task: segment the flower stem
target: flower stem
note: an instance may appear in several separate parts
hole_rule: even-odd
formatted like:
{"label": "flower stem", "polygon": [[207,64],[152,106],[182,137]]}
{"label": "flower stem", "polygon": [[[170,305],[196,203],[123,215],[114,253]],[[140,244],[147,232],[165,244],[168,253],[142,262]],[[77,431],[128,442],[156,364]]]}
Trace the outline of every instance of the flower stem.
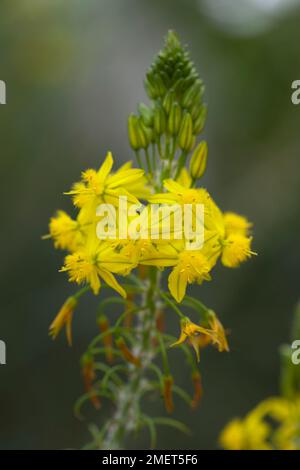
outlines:
{"label": "flower stem", "polygon": [[127,374],[128,378],[126,383],[118,389],[116,400],[116,408],[112,417],[106,425],[101,444],[101,449],[124,449],[124,443],[127,437],[136,431],[140,424],[142,413],[140,409],[140,399],[145,391],[149,388],[150,384],[146,375],[152,364],[154,358],[157,352],[157,348],[153,341],[156,335],[155,320],[155,313],[159,302],[157,289],[160,281],[159,273],[154,268],[150,270],[149,278],[144,281],[145,287],[145,291],[142,296],[140,310],[137,314],[136,339],[136,344],[133,354],[141,359],[141,367],[136,367],[132,364],[127,364]]}

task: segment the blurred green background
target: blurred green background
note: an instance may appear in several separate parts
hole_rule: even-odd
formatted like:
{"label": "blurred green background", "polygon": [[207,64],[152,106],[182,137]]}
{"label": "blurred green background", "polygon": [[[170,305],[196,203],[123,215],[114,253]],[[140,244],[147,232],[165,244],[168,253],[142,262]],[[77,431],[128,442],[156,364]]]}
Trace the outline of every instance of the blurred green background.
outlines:
{"label": "blurred green background", "polygon": [[[0,449],[78,448],[89,440],[87,422],[101,422],[110,411],[108,406],[89,416],[86,422],[77,421],[72,412],[73,404],[82,391],[78,359],[97,330],[93,311],[95,299],[85,300],[73,321],[74,347],[68,348],[63,333],[54,344],[48,337],[48,327],[65,297],[75,289],[58,270],[62,263],[62,254],[54,251],[51,242],[40,239],[48,231],[48,220],[57,208],[71,209],[69,201],[63,194],[79,176],[82,169],[100,164],[108,149],[112,151],[118,164],[133,158],[127,140],[126,117],[144,97],[143,78],[168,29],[174,28],[188,47],[205,84],[209,115],[205,133],[209,146],[209,164],[203,183],[223,210],[234,210],[248,216],[255,226],[254,249],[260,254],[238,270],[216,269],[213,281],[193,291],[198,297],[217,311],[225,326],[231,330],[229,354],[219,354],[216,350],[204,351],[201,364],[205,392],[201,407],[193,413],[182,403],[176,404],[176,413],[194,430],[191,438],[170,430],[162,430],[159,438],[160,448],[216,448],[219,431],[231,417],[245,413],[260,400],[278,392],[279,345],[288,340],[293,309],[300,295],[299,277],[300,187],[300,108],[291,103],[291,82],[300,78],[300,3],[286,0],[111,0],[2,0],[0,22],[0,79],[7,83],[7,105],[0,106],[1,182],[1,297],[0,338],[7,343],[7,366],[0,366]],[[182,356],[173,352],[173,371],[182,385],[190,381],[189,370],[184,368]],[[129,442],[132,448],[149,446],[146,431],[139,440]],[[152,405],[157,416],[164,408],[157,399]],[[174,332],[178,329],[174,318]]]}

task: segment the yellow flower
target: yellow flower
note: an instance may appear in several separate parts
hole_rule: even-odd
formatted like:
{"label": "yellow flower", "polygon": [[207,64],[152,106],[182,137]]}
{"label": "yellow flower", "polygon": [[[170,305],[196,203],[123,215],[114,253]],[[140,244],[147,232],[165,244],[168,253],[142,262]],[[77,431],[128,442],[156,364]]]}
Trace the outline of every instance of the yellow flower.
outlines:
{"label": "yellow flower", "polygon": [[187,316],[181,320],[181,333],[179,339],[174,343],[170,347],[181,345],[183,343],[188,339],[191,343],[196,352],[197,360],[200,361],[200,354],[199,349],[200,349],[198,341],[197,341],[200,335],[209,335],[209,331],[203,327],[195,324]]}
{"label": "yellow flower", "polygon": [[196,189],[194,188],[186,187],[171,179],[164,180],[164,188],[169,192],[163,193],[159,193],[154,195],[149,198],[149,201],[153,203],[178,204],[194,204],[198,203],[201,204],[208,205],[210,201],[210,196],[208,192],[203,188]]}
{"label": "yellow flower", "polygon": [[263,422],[254,414],[250,414],[243,420],[239,419],[235,419],[230,422],[221,433],[219,440],[222,447],[227,450],[269,450],[272,448],[267,441],[271,430],[271,427],[267,424]]}
{"label": "yellow flower", "polygon": [[203,280],[211,280],[210,274],[209,274],[211,267],[205,255],[199,250],[186,250],[178,254],[178,262],[169,276],[168,283],[169,289],[172,295],[176,300],[177,302],[181,302],[184,297],[186,292],[187,284],[190,284],[194,282],[201,284]]}
{"label": "yellow flower", "polygon": [[[151,190],[149,186],[147,184],[147,180],[145,176],[141,176],[141,177],[130,183],[129,189],[131,194],[135,196],[139,199],[148,199],[151,195]],[[120,175],[120,172],[127,171],[131,169],[132,169],[132,162],[128,161],[118,169],[116,173]]]}
{"label": "yellow flower", "polygon": [[63,327],[66,326],[66,334],[69,346],[72,344],[72,339],[71,328],[73,313],[77,305],[77,301],[75,297],[69,297],[65,302],[49,328],[49,333],[52,338],[55,339]]}
{"label": "yellow flower", "polygon": [[144,252],[143,256],[140,260],[140,264],[155,266],[159,268],[170,267],[174,267],[169,276],[168,283],[170,292],[177,302],[181,302],[186,292],[187,285],[195,282],[200,284],[205,280],[211,280],[210,272],[214,265],[219,251],[216,253],[212,239],[200,250],[196,250],[186,249],[184,239],[167,243],[152,244],[152,249]]}
{"label": "yellow flower", "polygon": [[150,240],[146,239],[139,239],[135,240],[128,239],[124,240],[121,240],[118,244],[121,249],[120,253],[130,259],[133,264],[137,264],[142,263],[144,258],[148,258],[152,256],[157,252],[155,247]]}
{"label": "yellow flower", "polygon": [[237,233],[231,233],[226,239],[223,244],[222,257],[221,259],[224,266],[231,268],[237,267],[244,261],[257,253],[251,251],[251,245],[252,237],[246,237]]}
{"label": "yellow flower", "polygon": [[53,239],[55,248],[65,249],[71,251],[71,252],[77,249],[80,244],[83,240],[83,234],[79,223],[77,220],[73,220],[68,214],[61,210],[57,212],[56,216],[50,219],[49,227],[50,235]]}
{"label": "yellow flower", "polygon": [[121,295],[126,298],[126,293],[116,280],[112,273],[127,275],[134,266],[128,258],[118,253],[107,243],[94,240],[85,245],[81,250],[69,255],[65,259],[65,264],[61,271],[68,271],[70,281],[74,281],[79,284],[85,282],[89,283],[94,293],[98,295],[101,285],[100,278]]}
{"label": "yellow flower", "polygon": [[209,313],[209,318],[208,320],[209,328],[202,326],[197,325],[191,321],[187,316],[181,322],[181,332],[179,340],[170,346],[176,346],[182,344],[185,340],[189,339],[194,349],[195,349],[198,361],[199,361],[200,357],[200,350],[210,344],[217,345],[219,352],[229,351],[229,349],[224,329],[221,323],[214,312],[210,310]]}
{"label": "yellow flower", "polygon": [[86,205],[92,204],[93,209],[100,203],[104,203],[118,205],[120,195],[127,196],[129,202],[136,205],[138,201],[134,195],[127,191],[126,186],[133,190],[137,184],[138,191],[142,190],[138,184],[144,181],[143,170],[124,167],[120,169],[114,174],[110,174],[113,164],[113,158],[111,153],[109,152],[105,160],[98,171],[91,169],[86,170],[82,174],[82,181],[74,184],[72,190],[67,193],[73,196],[73,200],[75,205],[81,208]]}
{"label": "yellow flower", "polygon": [[225,212],[224,215],[225,230],[227,236],[234,233],[235,234],[239,234],[243,236],[247,236],[250,228],[252,227],[252,224],[244,217],[232,212]]}
{"label": "yellow flower", "polygon": [[258,405],[255,410],[261,417],[261,419],[271,418],[275,424],[274,431],[272,435],[272,443],[275,449],[282,450],[300,450],[299,432],[300,428],[299,426],[300,420],[300,398],[296,397],[289,399],[282,397],[272,397],[265,400]]}
{"label": "yellow flower", "polygon": [[268,450],[272,449],[283,450],[295,450],[300,449],[299,438],[300,406],[300,399],[296,397],[292,400],[282,397],[272,397],[263,401],[259,404],[243,419],[234,419],[225,427],[220,436],[220,443],[223,448],[231,450]]}
{"label": "yellow flower", "polygon": [[225,238],[225,230],[224,217],[221,211],[213,200],[208,192],[203,188],[199,188],[197,189],[184,186],[175,181],[169,179],[164,181],[164,186],[167,192],[153,195],[149,199],[150,202],[164,204],[178,204],[180,205],[189,204],[193,205],[200,204],[204,205],[204,239],[205,243],[210,243],[211,251],[210,256],[215,259],[213,263],[214,265],[222,249],[222,243]]}
{"label": "yellow flower", "polygon": [[229,348],[224,328],[217,316],[212,310],[209,310],[209,317],[208,322],[212,333],[211,334],[211,341],[212,343],[217,345],[219,352],[228,351],[229,351]]}

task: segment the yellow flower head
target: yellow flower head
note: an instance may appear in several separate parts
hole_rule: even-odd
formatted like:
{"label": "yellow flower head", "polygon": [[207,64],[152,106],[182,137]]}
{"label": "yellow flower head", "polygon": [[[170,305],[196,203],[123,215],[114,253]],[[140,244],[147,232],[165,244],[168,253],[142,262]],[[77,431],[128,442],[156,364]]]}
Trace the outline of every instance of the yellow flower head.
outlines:
{"label": "yellow flower head", "polygon": [[257,416],[251,414],[243,420],[239,419],[235,419],[230,422],[221,433],[219,440],[222,447],[227,450],[270,450],[271,448],[267,441],[271,429],[269,425],[257,418]]}
{"label": "yellow flower head", "polygon": [[81,231],[79,222],[77,220],[73,220],[68,214],[61,210],[57,212],[56,216],[50,219],[49,227],[50,235],[53,239],[55,248],[59,248],[64,250],[73,251],[77,249],[83,239],[83,235]]}
{"label": "yellow flower head", "polygon": [[96,241],[92,241],[79,251],[67,256],[65,260],[65,264],[62,270],[69,272],[69,279],[79,284],[84,282],[88,283],[95,294],[98,294],[101,286],[100,278],[121,295],[126,298],[126,293],[116,280],[112,273],[127,275],[134,266],[128,258],[115,251],[108,243]]}
{"label": "yellow flower head", "polygon": [[72,339],[71,328],[73,313],[77,305],[77,301],[75,297],[69,297],[65,302],[49,328],[49,333],[52,338],[55,339],[63,327],[66,326],[66,334],[69,346],[72,344]]}
{"label": "yellow flower head", "polygon": [[223,448],[231,450],[268,450],[272,449],[281,450],[300,450],[299,439],[300,401],[300,399],[296,397],[292,400],[282,397],[271,397],[261,402],[243,419],[234,419],[225,427],[220,436],[220,443]]}
{"label": "yellow flower head", "polygon": [[199,338],[201,338],[201,335],[205,335],[209,336],[209,331],[205,328],[194,323],[187,317],[181,320],[181,333],[179,338],[176,342],[171,345],[171,347],[177,346],[183,343],[188,339],[191,343],[196,352],[197,360],[200,361],[200,351],[199,353],[200,347]]}
{"label": "yellow flower head", "polygon": [[251,245],[252,237],[248,237],[241,235],[237,233],[231,233],[228,237],[224,242],[221,260],[224,266],[231,268],[237,267],[248,258],[257,253],[251,251]]}
{"label": "yellow flower head", "polygon": [[148,258],[155,254],[156,250],[154,246],[151,241],[152,240],[146,239],[141,239],[133,240],[127,239],[119,242],[119,247],[121,247],[120,253],[130,259],[132,263],[137,265],[142,262],[144,258]]}
{"label": "yellow flower head", "polygon": [[185,250],[179,254],[177,265],[173,269],[168,280],[168,285],[171,293],[177,302],[181,302],[185,295],[187,284],[190,284],[194,282],[201,284],[203,280],[211,280],[210,273],[211,267],[205,255],[201,251]]}
{"label": "yellow flower head", "polygon": [[224,213],[224,219],[226,235],[235,234],[239,234],[243,236],[247,236],[250,228],[252,227],[252,224],[244,217],[235,213],[231,212],[228,212]]}
{"label": "yellow flower head", "polygon": [[211,330],[211,342],[217,346],[219,351],[219,352],[228,351],[229,351],[229,348],[227,340],[225,331],[223,326],[219,320],[216,314],[211,310],[209,312],[209,318],[208,322]]}
{"label": "yellow flower head", "polygon": [[274,432],[272,435],[272,444],[275,449],[282,450],[300,450],[299,433],[300,411],[300,398],[296,396],[292,399],[288,399],[283,397],[272,397],[265,400],[258,405],[252,413],[255,413],[260,416],[261,420],[270,419],[275,423]]}
{"label": "yellow flower head", "polygon": [[129,202],[133,204],[137,204],[138,200],[132,193],[127,191],[126,186],[133,190],[137,187],[137,192],[141,191],[140,183],[145,181],[143,170],[124,167],[120,169],[114,174],[110,174],[113,164],[113,157],[109,151],[105,160],[98,171],[91,169],[86,170],[82,174],[82,182],[75,183],[71,191],[67,193],[73,196],[74,204],[78,207],[82,208],[83,206],[91,204],[95,206],[100,203],[104,203],[117,205],[120,195],[127,196]]}
{"label": "yellow flower head", "polygon": [[[147,180],[146,178],[143,174],[142,176],[136,179],[132,182],[130,184],[128,188],[130,191],[130,193],[139,199],[148,199],[151,195],[151,190],[149,186],[147,184]],[[124,172],[132,169],[132,161],[128,161],[117,170],[116,174],[121,174],[119,173]]]}
{"label": "yellow flower head", "polygon": [[214,312],[209,311],[209,328],[202,326],[197,325],[191,321],[187,316],[181,322],[181,334],[179,339],[171,346],[176,346],[183,343],[185,340],[189,339],[194,349],[195,349],[198,361],[200,357],[200,350],[210,344],[217,345],[219,352],[229,351],[229,349],[224,329],[221,323]]}
{"label": "yellow flower head", "polygon": [[166,193],[162,193],[156,194],[150,197],[149,201],[153,203],[163,203],[170,204],[174,203],[179,204],[195,204],[197,203],[207,205],[210,200],[210,195],[205,189],[201,188],[197,189],[189,187],[188,179],[184,173],[181,177],[181,182],[187,186],[185,186],[171,179],[164,180],[164,187],[167,191]]}

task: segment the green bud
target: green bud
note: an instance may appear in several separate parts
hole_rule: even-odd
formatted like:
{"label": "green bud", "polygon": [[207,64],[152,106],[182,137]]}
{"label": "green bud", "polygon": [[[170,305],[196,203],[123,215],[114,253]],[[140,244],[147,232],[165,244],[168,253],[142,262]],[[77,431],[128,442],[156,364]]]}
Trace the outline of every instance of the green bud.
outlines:
{"label": "green bud", "polygon": [[180,129],[178,142],[179,146],[181,149],[186,151],[190,150],[192,145],[193,145],[193,124],[192,119],[190,113],[186,112],[183,117]]}
{"label": "green bud", "polygon": [[198,145],[194,151],[190,161],[190,165],[189,167],[190,173],[193,179],[198,179],[202,177],[204,173],[206,168],[208,149],[206,141],[201,141]]}
{"label": "green bud", "polygon": [[193,150],[194,146],[195,148],[196,141],[196,137],[193,133],[190,143],[188,151],[189,149],[189,151]]}
{"label": "green bud", "polygon": [[165,66],[165,70],[161,70],[160,73],[160,80],[161,78],[160,86],[160,90],[162,95],[164,95],[166,93],[167,89],[169,89],[171,85],[170,84],[170,79],[168,73],[172,73],[168,66]]}
{"label": "green bud", "polygon": [[139,103],[138,109],[140,113],[141,117],[142,120],[145,125],[146,126],[150,128],[153,122],[153,111],[147,106],[143,103]]}
{"label": "green bud", "polygon": [[165,96],[165,97],[163,101],[163,106],[167,114],[169,114],[171,110],[174,101],[174,97],[175,95],[173,89],[169,90]]}
{"label": "green bud", "polygon": [[174,102],[171,108],[171,109],[168,121],[168,129],[171,135],[175,135],[178,134],[180,128],[181,120],[182,113],[181,108],[177,102]]}
{"label": "green bud", "polygon": [[193,85],[185,91],[184,96],[183,94],[182,104],[184,107],[189,108],[193,105],[195,101],[197,101],[201,98],[203,91],[203,84],[201,80],[197,79]]}
{"label": "green bud", "polygon": [[146,78],[144,82],[144,86],[149,98],[154,100],[158,98],[159,96],[159,90],[155,83],[153,79],[153,77],[149,71],[146,75]]}
{"label": "green bud", "polygon": [[173,88],[175,95],[178,94],[182,93],[182,90],[184,86],[184,80],[183,78],[179,78],[175,83],[173,87]]}
{"label": "green bud", "polygon": [[205,124],[207,113],[207,109],[206,105],[203,105],[199,115],[195,121],[194,124],[194,132],[196,135],[200,133],[203,129]]}
{"label": "green bud", "polygon": [[145,132],[140,120],[138,120],[136,126],[137,133],[138,137],[138,140],[140,148],[147,148],[150,142],[146,133],[147,132]]}
{"label": "green bud", "polygon": [[145,125],[141,117],[139,121],[140,132],[142,132],[146,140],[147,144],[147,147],[154,139],[154,134],[153,129]]}
{"label": "green bud", "polygon": [[154,129],[156,134],[159,135],[163,134],[166,128],[167,119],[166,116],[165,112],[163,108],[159,106],[156,106],[154,112]]}
{"label": "green bud", "polygon": [[133,149],[133,150],[137,150],[141,148],[139,135],[138,126],[138,118],[134,114],[130,114],[128,120],[128,135],[130,144]]}
{"label": "green bud", "polygon": [[153,79],[156,87],[158,91],[159,96],[163,96],[166,92],[166,86],[163,80],[162,76],[162,72],[159,74],[161,75],[155,74]]}
{"label": "green bud", "polygon": [[171,30],[169,30],[166,39],[166,48],[170,49],[171,50],[176,50],[180,48],[181,46],[178,36],[175,31]]}
{"label": "green bud", "polygon": [[202,102],[198,100],[198,102],[197,100],[189,110],[190,112],[194,123],[196,121],[202,111],[203,106]]}

